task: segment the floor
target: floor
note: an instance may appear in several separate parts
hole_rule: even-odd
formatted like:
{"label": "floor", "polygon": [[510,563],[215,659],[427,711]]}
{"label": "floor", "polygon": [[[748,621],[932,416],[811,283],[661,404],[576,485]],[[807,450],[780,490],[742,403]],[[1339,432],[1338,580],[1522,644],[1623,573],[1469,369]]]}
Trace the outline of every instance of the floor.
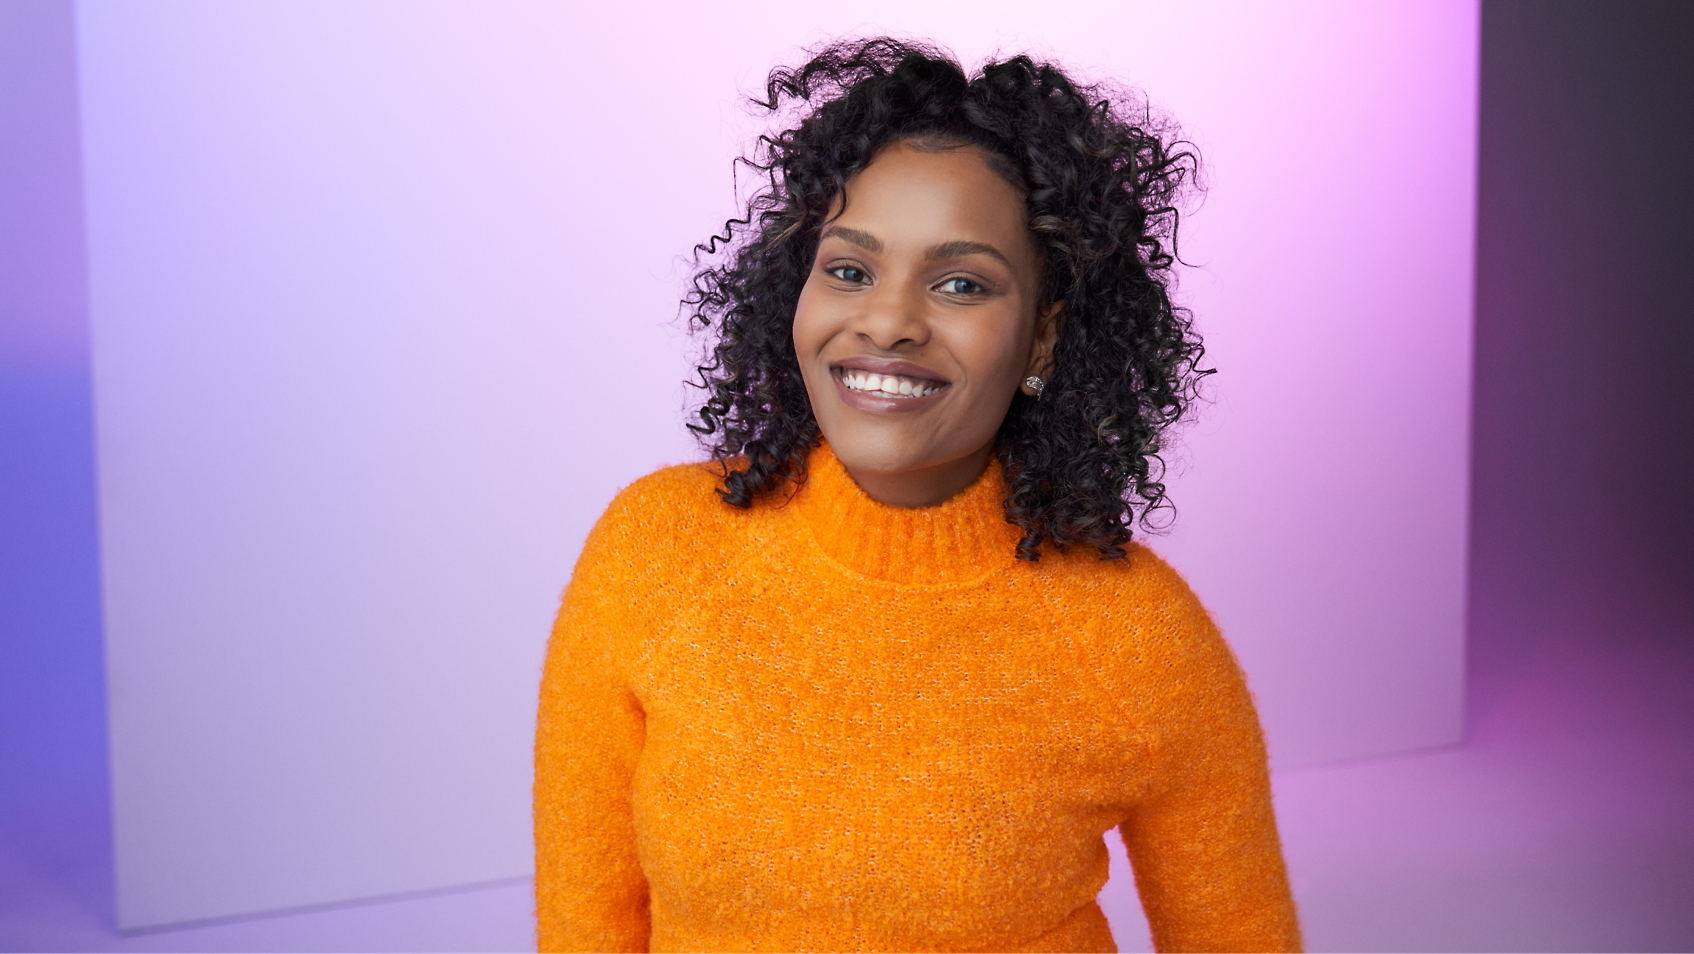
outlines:
{"label": "floor", "polygon": [[[1469,738],[1461,747],[1279,774],[1275,778],[1280,823],[1309,947],[1321,951],[1683,951],[1694,949],[1694,696],[1694,653],[1670,642],[1549,638],[1508,665],[1485,666],[1473,677]],[[161,951],[487,951],[533,949],[529,889],[525,881],[123,936],[112,930],[103,801],[66,797],[35,805],[28,827],[15,811],[0,840],[0,950]],[[1101,898],[1124,950],[1150,949],[1127,876],[1113,881]],[[1113,870],[1127,870],[1119,853]]]}

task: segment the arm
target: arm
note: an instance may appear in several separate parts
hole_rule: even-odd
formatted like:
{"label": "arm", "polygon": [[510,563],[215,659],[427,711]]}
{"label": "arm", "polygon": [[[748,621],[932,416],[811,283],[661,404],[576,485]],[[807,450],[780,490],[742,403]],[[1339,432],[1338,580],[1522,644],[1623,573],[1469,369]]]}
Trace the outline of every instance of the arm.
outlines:
{"label": "arm", "polygon": [[1258,719],[1239,666],[1208,615],[1174,573],[1165,568],[1173,582],[1173,598],[1155,622],[1171,636],[1156,640],[1169,646],[1168,663],[1143,682],[1151,691],[1142,694],[1142,723],[1152,729],[1153,780],[1133,814],[1120,826],[1157,951],[1297,951],[1301,940],[1274,819],[1265,748]]}
{"label": "arm", "polygon": [[535,755],[534,809],[538,935],[540,951],[647,951],[649,929],[647,884],[637,859],[631,797],[632,776],[645,739],[645,716],[619,671],[610,638],[631,625],[615,609],[616,589],[607,578],[605,549],[591,536],[568,589],[549,643],[541,688]]}

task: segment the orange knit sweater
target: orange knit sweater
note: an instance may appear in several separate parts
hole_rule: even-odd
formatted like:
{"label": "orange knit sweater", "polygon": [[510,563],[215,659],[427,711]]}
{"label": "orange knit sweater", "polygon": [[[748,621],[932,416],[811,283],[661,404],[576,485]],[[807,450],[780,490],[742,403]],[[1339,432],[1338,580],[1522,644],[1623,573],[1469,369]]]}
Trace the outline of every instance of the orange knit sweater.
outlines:
{"label": "orange knit sweater", "polygon": [[549,645],[540,703],[535,780],[536,889],[541,950],[876,950],[1115,951],[1097,896],[1108,875],[1104,833],[1120,828],[1157,946],[1162,950],[1293,950],[1300,942],[1274,823],[1260,727],[1238,666],[1207,614],[1178,576],[1148,550],[1133,546],[1127,562],[1049,553],[1033,565],[1013,558],[1018,531],[1004,520],[998,467],[944,505],[916,510],[881,506],[863,493],[825,446],[812,454],[809,479],[793,498],[738,511],[717,500],[712,473],[701,465],[668,468],[636,482],[614,500],[585,543]]}

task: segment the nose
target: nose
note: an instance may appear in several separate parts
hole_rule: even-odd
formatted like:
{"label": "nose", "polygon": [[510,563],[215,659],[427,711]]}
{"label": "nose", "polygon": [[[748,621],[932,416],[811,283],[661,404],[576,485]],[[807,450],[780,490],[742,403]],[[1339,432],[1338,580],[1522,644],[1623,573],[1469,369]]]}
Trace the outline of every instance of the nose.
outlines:
{"label": "nose", "polygon": [[930,334],[923,292],[903,287],[905,283],[890,282],[877,287],[865,302],[865,306],[856,316],[854,332],[880,350],[893,351],[925,344]]}

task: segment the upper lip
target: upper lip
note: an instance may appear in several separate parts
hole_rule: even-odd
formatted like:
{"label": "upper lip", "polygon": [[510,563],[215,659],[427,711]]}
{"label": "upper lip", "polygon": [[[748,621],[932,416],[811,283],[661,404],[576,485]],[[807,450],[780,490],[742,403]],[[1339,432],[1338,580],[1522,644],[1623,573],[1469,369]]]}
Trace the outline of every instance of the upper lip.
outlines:
{"label": "upper lip", "polygon": [[947,383],[947,379],[932,370],[907,361],[866,355],[859,355],[846,358],[832,363],[831,368],[859,370],[877,374],[901,376],[920,380]]}

